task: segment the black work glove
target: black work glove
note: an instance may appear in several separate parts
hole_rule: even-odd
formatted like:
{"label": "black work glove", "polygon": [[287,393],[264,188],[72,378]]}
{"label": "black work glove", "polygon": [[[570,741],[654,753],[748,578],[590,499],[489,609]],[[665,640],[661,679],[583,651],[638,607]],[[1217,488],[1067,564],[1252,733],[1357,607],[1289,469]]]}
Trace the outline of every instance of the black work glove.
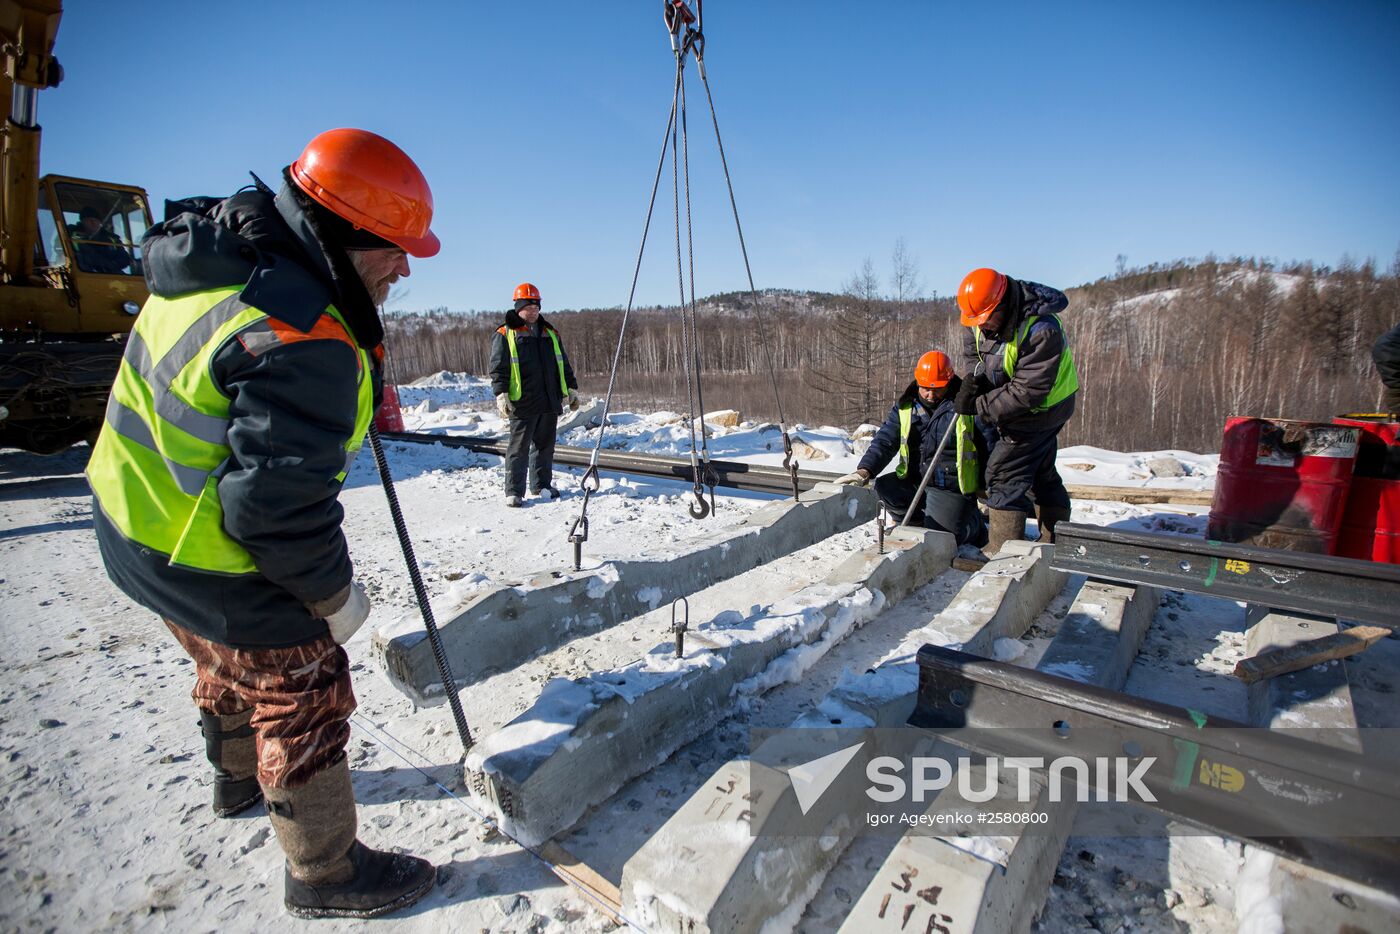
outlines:
{"label": "black work glove", "polygon": [[943,393],[941,398],[951,399],[955,399],[962,386],[963,380],[958,375],[953,375],[943,388]]}
{"label": "black work glove", "polygon": [[976,415],[975,401],[978,394],[978,387],[976,378],[962,381],[954,401],[955,409],[959,415]]}
{"label": "black work glove", "polygon": [[1400,413],[1400,389],[1386,388],[1383,399],[1383,413],[1392,414]]}

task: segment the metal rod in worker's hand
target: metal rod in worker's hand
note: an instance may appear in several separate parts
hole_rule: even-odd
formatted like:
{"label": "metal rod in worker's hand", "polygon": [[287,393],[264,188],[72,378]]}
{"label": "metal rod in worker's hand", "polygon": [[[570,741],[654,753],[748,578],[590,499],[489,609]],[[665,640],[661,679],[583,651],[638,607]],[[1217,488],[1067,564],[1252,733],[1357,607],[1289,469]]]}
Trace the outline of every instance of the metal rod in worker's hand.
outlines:
{"label": "metal rod in worker's hand", "polygon": [[927,486],[931,479],[937,463],[957,423],[958,416],[954,415],[937,448],[914,497],[900,524],[901,527],[907,526],[921,501]]}
{"label": "metal rod in worker's hand", "polygon": [[426,629],[430,645],[465,754],[469,752],[474,742],[459,699],[455,680],[445,653],[432,611],[428,594],[421,577],[419,567],[401,510],[393,481],[377,428],[371,423],[368,434],[374,459],[385,491],[391,515]]}
{"label": "metal rod in worker's hand", "polygon": [[[921,501],[939,458],[947,443],[960,416],[955,413],[926,471],[914,498],[901,522],[899,527],[908,526],[916,507]],[[968,378],[974,380],[980,376],[983,370],[983,363],[980,359],[976,364],[972,373]]]}

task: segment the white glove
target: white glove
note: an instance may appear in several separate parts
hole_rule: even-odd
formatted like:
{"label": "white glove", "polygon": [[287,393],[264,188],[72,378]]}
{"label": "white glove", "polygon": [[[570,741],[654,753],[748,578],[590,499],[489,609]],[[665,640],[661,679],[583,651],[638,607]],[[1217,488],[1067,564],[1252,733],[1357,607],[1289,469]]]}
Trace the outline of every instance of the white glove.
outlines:
{"label": "white glove", "polygon": [[835,482],[839,485],[851,485],[866,486],[869,481],[869,476],[858,470],[838,478]]}
{"label": "white glove", "polygon": [[370,604],[363,587],[357,582],[353,582],[334,596],[311,607],[313,615],[324,613],[326,608],[340,604],[335,610],[323,616],[326,623],[335,642],[340,645],[346,644],[367,619],[370,609]]}
{"label": "white glove", "polygon": [[499,413],[503,419],[509,419],[514,413],[515,409],[515,405],[510,399],[508,393],[502,393],[496,396],[496,402]]}
{"label": "white glove", "polygon": [[570,410],[573,411],[577,411],[580,406],[581,401],[578,392],[575,390],[570,390],[566,401]]}

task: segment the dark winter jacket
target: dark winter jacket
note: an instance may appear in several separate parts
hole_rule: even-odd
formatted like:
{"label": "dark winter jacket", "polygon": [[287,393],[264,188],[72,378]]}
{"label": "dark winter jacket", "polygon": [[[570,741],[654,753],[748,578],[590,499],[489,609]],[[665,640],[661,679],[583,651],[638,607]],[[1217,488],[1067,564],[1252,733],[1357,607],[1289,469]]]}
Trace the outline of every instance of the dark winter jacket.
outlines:
{"label": "dark winter jacket", "polygon": [[[94,513],[99,544],[109,575],[129,596],[156,613],[215,642],[242,647],[288,646],[317,639],[327,632],[326,624],[311,615],[305,605],[330,598],[352,581],[352,568],[344,536],[337,475],[345,466],[345,445],[356,425],[359,354],[345,339],[306,339],[244,346],[241,332],[229,338],[214,356],[210,370],[217,387],[230,398],[229,460],[217,484],[225,531],[251,554],[258,572],[235,575],[205,573],[169,564],[169,557],[127,540],[96,506]],[[167,203],[167,219],[150,230],[143,242],[146,280],[153,294],[165,297],[242,284],[240,300],[309,335],[330,304],[343,314],[356,341],[364,348],[378,347],[383,329],[373,304],[342,250],[321,245],[317,220],[300,195],[285,189],[275,197],[266,188],[239,193],[225,200],[206,198]],[[377,365],[371,375],[377,403],[381,386]]]}
{"label": "dark winter jacket", "polygon": [[[539,316],[533,330],[513,309],[506,312],[504,326],[493,335],[490,364],[493,395],[509,392],[511,361],[504,328],[514,329],[520,363],[521,383],[521,397],[515,404],[515,416],[521,418],[545,414],[561,415],[566,397],[560,386],[553,343],[546,331],[558,332],[543,316]],[[569,389],[576,391],[578,384],[560,337],[565,381]]]}
{"label": "dark winter jacket", "polygon": [[1372,357],[1379,372],[1383,383],[1392,393],[1400,393],[1400,323],[1378,338],[1372,349]]}
{"label": "dark winter jacket", "polygon": [[[918,486],[945,433],[957,414],[951,398],[956,394],[956,386],[951,384],[946,397],[931,409],[918,397],[918,384],[912,381],[895,403],[858,465],[858,469],[866,471],[873,477],[898,458],[900,442],[900,425],[899,410],[904,405],[912,403],[910,439],[910,464],[904,479]],[[958,490],[955,431],[940,456],[930,485],[938,488]],[[978,451],[979,468],[984,469],[989,454],[997,439],[996,431],[977,418],[974,436]]]}
{"label": "dark winter jacket", "polygon": [[[1063,330],[1051,315],[1061,314],[1068,306],[1068,298],[1059,290],[1033,282],[1025,282],[1008,277],[1007,290],[1011,313],[995,338],[981,335],[980,354],[977,340],[979,328],[965,328],[959,374],[965,378],[972,374],[979,360],[983,363],[982,372],[993,387],[977,399],[977,415],[1003,431],[1023,432],[1058,429],[1073,415],[1075,403],[1073,395],[1043,412],[1032,412],[1033,408],[1044,403],[1056,381],[1062,353],[1067,345]],[[1005,345],[1016,337],[1028,316],[1040,316],[1021,342],[1013,376],[1009,380],[1003,367]]]}

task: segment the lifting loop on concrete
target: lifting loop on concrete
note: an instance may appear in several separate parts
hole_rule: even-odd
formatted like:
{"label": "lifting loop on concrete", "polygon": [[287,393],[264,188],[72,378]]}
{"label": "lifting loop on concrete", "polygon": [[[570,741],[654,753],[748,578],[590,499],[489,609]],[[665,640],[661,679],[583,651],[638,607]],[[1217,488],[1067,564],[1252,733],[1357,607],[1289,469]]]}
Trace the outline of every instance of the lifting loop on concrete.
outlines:
{"label": "lifting loop on concrete", "polygon": [[[671,630],[675,635],[676,659],[684,656],[684,635],[688,628],[688,600],[684,597],[679,597],[671,604]],[[681,603],[683,610],[682,618],[678,625],[676,618],[676,603]]]}

